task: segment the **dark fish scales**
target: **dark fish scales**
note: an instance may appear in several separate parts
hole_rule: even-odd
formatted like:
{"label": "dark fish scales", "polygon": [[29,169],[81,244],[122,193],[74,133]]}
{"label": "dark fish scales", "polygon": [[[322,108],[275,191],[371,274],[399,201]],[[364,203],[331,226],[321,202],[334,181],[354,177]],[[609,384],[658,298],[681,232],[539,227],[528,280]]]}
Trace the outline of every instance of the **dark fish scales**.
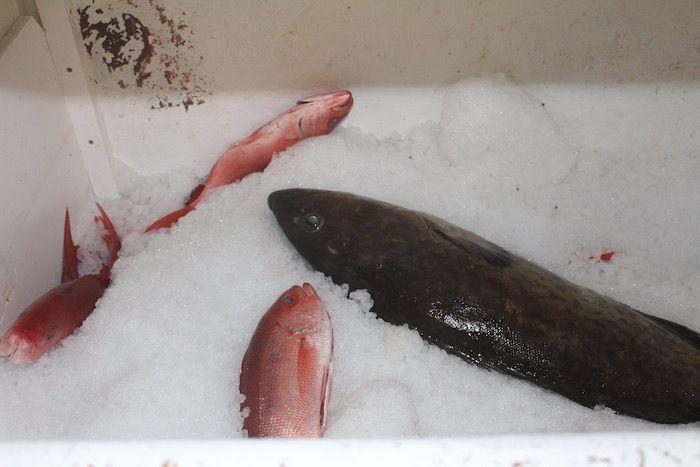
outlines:
{"label": "dark fish scales", "polygon": [[373,312],[393,324],[408,324],[426,340],[472,363],[530,381],[590,408],[602,404],[620,413],[662,423],[686,423],[700,421],[700,335],[686,327],[642,313],[624,304],[570,282],[470,232],[429,215],[346,193],[304,189],[274,191],[267,201],[288,239],[314,268],[330,276],[337,283],[368,290],[374,301]]}

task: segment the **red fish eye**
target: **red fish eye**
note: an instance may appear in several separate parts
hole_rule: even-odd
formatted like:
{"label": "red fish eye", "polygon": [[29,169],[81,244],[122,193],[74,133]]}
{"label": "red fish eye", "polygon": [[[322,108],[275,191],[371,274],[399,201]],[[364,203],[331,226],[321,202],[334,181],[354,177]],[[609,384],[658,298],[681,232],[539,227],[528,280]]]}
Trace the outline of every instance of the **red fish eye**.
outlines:
{"label": "red fish eye", "polygon": [[287,296],[283,297],[282,302],[286,304],[292,304],[294,301],[294,297],[291,295],[285,295]]}
{"label": "red fish eye", "polygon": [[337,117],[333,117],[331,120],[331,124],[335,125],[336,124],[339,122],[339,118]]}

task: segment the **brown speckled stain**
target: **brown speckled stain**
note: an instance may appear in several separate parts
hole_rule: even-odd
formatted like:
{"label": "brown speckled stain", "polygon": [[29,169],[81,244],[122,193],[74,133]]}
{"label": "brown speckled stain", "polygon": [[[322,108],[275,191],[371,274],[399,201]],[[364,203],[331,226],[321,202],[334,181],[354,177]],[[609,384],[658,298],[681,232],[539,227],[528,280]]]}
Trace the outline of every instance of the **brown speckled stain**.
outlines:
{"label": "brown speckled stain", "polygon": [[170,41],[177,47],[185,45],[186,41],[182,37],[178,31],[188,28],[187,26],[181,19],[177,25],[174,20],[167,15],[164,8],[153,0],[149,0],[149,4],[157,11],[160,22],[169,27],[171,36]]}
{"label": "brown speckled stain", "polygon": [[[78,9],[80,29],[88,55],[93,55],[95,44],[103,50],[102,61],[106,64],[107,69],[111,72],[130,63],[130,59],[126,52],[133,47],[133,42],[140,43],[140,52],[134,63],[133,68],[137,86],[141,87],[143,83],[151,75],[146,70],[154,52],[150,40],[150,30],[136,17],[128,13],[121,13],[121,22],[118,17],[112,17],[107,21],[90,21],[90,5]],[[104,10],[96,8],[95,13],[99,14]],[[130,43],[131,47],[127,48]]]}
{"label": "brown speckled stain", "polygon": [[128,0],[123,3],[111,3],[101,2],[101,7],[97,8],[94,0],[76,10],[79,29],[88,55],[96,61],[101,61],[106,67],[107,72],[116,74],[114,82],[122,89],[134,86],[152,91],[150,108],[156,110],[182,106],[186,112],[191,106],[204,104],[205,96],[210,94],[208,80],[197,72],[195,67],[203,62],[203,55],[192,55],[193,46],[188,37],[194,34],[185,22],[186,12],[181,12],[177,21],[155,0]]}
{"label": "brown speckled stain", "polygon": [[165,70],[164,72],[164,76],[168,83],[172,85],[174,82],[177,75],[174,71],[170,70]]}

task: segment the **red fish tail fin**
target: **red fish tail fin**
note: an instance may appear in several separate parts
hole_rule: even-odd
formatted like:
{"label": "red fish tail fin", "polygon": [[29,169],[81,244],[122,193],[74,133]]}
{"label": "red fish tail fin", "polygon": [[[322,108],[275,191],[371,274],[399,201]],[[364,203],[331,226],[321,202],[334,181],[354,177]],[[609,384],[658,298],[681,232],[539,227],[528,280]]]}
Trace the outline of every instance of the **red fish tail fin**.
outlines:
{"label": "red fish tail fin", "polygon": [[79,262],[77,255],[78,248],[73,241],[71,232],[69,211],[66,207],[64,230],[63,259],[61,281],[62,283],[79,278],[79,274],[78,270]]}
{"label": "red fish tail fin", "polygon": [[96,203],[97,207],[100,212],[100,216],[97,218],[103,225],[107,232],[101,237],[108,249],[109,257],[100,274],[108,277],[112,267],[117,258],[119,250],[121,249],[121,241],[116,230],[108,216],[99,203]]}
{"label": "red fish tail fin", "polygon": [[169,227],[182,217],[195,209],[192,205],[188,205],[183,208],[177,210],[167,215],[155,222],[146,229],[146,233],[161,229]]}

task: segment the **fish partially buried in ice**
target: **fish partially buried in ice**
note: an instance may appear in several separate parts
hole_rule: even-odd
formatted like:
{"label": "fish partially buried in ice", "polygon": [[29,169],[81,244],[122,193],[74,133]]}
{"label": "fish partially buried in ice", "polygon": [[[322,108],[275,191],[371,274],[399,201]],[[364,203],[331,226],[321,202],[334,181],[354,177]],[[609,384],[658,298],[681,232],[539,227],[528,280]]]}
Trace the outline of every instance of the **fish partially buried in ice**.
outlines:
{"label": "fish partially buried in ice", "polygon": [[429,215],[346,193],[305,189],[288,189],[271,193],[267,202],[288,239],[314,268],[330,276],[337,283],[368,290],[374,301],[373,312],[393,324],[408,324],[426,340],[467,361],[524,379],[588,407],[603,405],[621,413],[661,423],[684,423],[700,421],[700,336],[690,329],[640,312],[610,298],[574,284],[467,231]]}
{"label": "fish partially buried in ice", "polygon": [[274,154],[284,151],[301,140],[311,137],[328,134],[347,116],[353,106],[353,98],[350,91],[343,90],[335,92],[311,96],[298,101],[296,105],[264,125],[243,140],[233,143],[219,158],[211,170],[205,182],[196,187],[189,196],[186,206],[165,216],[147,228],[147,232],[170,226],[180,218],[198,207],[210,189],[237,181],[250,174],[264,170],[270,162]]}
{"label": "fish partially buried in ice", "polygon": [[108,248],[109,256],[107,262],[99,273],[79,276],[78,267],[77,248],[74,244],[71,235],[69,213],[66,209],[64,232],[62,283],[52,289],[29,305],[21,314],[5,334],[0,342],[0,353],[10,361],[18,364],[33,363],[69,335],[73,333],[92,312],[98,299],[102,296],[110,280],[111,267],[116,259],[121,243],[116,230],[102,207],[97,204],[100,214],[98,218],[105,227],[105,233],[102,238]]}
{"label": "fish partially buried in ice", "polygon": [[246,397],[241,407],[247,414],[243,426],[249,437],[313,438],[322,436],[325,426],[327,409],[330,396],[330,385],[332,350],[332,331],[330,319],[323,303],[309,283],[302,286],[295,286],[284,292],[261,319],[251,340],[243,360],[240,378],[240,392]]}

